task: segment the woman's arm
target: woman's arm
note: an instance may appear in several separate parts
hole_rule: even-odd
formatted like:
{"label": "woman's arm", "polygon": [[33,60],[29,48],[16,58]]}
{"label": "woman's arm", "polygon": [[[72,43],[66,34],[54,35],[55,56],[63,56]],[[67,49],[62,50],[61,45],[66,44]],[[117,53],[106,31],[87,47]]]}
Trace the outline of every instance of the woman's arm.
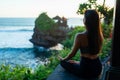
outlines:
{"label": "woman's arm", "polygon": [[75,56],[75,55],[80,47],[80,34],[77,34],[75,37],[73,47],[70,53],[71,54],[67,54],[69,55],[62,59],[63,60],[68,60]]}

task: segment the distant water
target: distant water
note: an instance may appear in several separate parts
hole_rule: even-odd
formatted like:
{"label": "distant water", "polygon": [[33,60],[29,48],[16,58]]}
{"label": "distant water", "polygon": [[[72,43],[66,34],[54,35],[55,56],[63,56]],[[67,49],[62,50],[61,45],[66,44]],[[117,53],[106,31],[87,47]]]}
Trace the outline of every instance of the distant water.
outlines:
{"label": "distant water", "polygon": [[34,26],[34,24],[35,18],[0,18],[0,26]]}
{"label": "distant water", "polygon": [[[39,64],[44,64],[46,61],[47,60],[43,57],[45,57],[46,53],[37,53],[34,51],[33,44],[28,40],[32,38],[32,37],[34,25],[35,18],[0,18],[0,64],[4,64],[9,65],[7,64],[14,65],[18,64],[27,66],[33,68],[37,66]],[[81,19],[70,18],[69,20],[68,18],[68,24],[71,28],[71,26],[79,25],[83,24],[81,23]]]}
{"label": "distant water", "polygon": [[81,18],[68,18],[67,23],[68,21],[68,26],[71,27],[79,26],[83,26],[84,24],[83,23],[83,19]]}

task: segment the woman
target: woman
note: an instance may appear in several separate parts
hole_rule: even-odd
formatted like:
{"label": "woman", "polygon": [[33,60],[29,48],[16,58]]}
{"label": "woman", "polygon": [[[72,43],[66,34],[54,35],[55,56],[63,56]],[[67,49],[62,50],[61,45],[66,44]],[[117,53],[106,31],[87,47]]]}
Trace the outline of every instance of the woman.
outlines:
{"label": "woman", "polygon": [[[96,10],[86,10],[85,12],[83,21],[86,29],[87,30],[83,33],[79,33],[76,35],[72,51],[71,52],[68,56],[64,58],[60,58],[61,62],[61,66],[67,70],[78,76],[82,78],[94,78],[99,77],[99,76],[101,73],[102,69],[102,65],[99,59],[98,53],[99,54],[101,49],[103,40],[103,36],[101,30],[100,21],[99,16]],[[70,59],[75,56],[77,52],[80,48],[81,54],[80,62],[78,62],[71,60]]]}

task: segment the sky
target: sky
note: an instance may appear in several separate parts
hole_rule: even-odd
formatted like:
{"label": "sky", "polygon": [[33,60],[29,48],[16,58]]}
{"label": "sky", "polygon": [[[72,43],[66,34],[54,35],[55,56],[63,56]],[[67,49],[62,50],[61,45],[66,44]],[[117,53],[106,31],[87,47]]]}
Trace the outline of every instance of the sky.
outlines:
{"label": "sky", "polygon": [[[45,12],[49,15],[47,16],[53,17],[57,15],[61,17],[63,16],[68,18],[73,17],[80,17],[80,15],[76,14],[78,8],[80,3],[83,3],[89,1],[87,0],[0,0],[0,17],[36,17],[43,12]],[[106,5],[109,6],[113,6],[114,4],[114,0],[106,0]],[[103,0],[98,0],[98,3],[102,3]]]}

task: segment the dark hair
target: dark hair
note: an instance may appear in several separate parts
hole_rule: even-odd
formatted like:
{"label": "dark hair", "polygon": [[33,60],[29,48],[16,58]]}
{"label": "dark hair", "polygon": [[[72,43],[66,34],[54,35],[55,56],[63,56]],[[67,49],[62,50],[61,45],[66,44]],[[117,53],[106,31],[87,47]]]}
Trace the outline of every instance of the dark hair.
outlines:
{"label": "dark hair", "polygon": [[85,13],[84,18],[85,16],[85,24],[87,29],[88,35],[88,42],[89,50],[90,54],[98,54],[100,52],[102,44],[102,38],[101,29],[99,15],[97,11],[95,10],[86,10]]}

